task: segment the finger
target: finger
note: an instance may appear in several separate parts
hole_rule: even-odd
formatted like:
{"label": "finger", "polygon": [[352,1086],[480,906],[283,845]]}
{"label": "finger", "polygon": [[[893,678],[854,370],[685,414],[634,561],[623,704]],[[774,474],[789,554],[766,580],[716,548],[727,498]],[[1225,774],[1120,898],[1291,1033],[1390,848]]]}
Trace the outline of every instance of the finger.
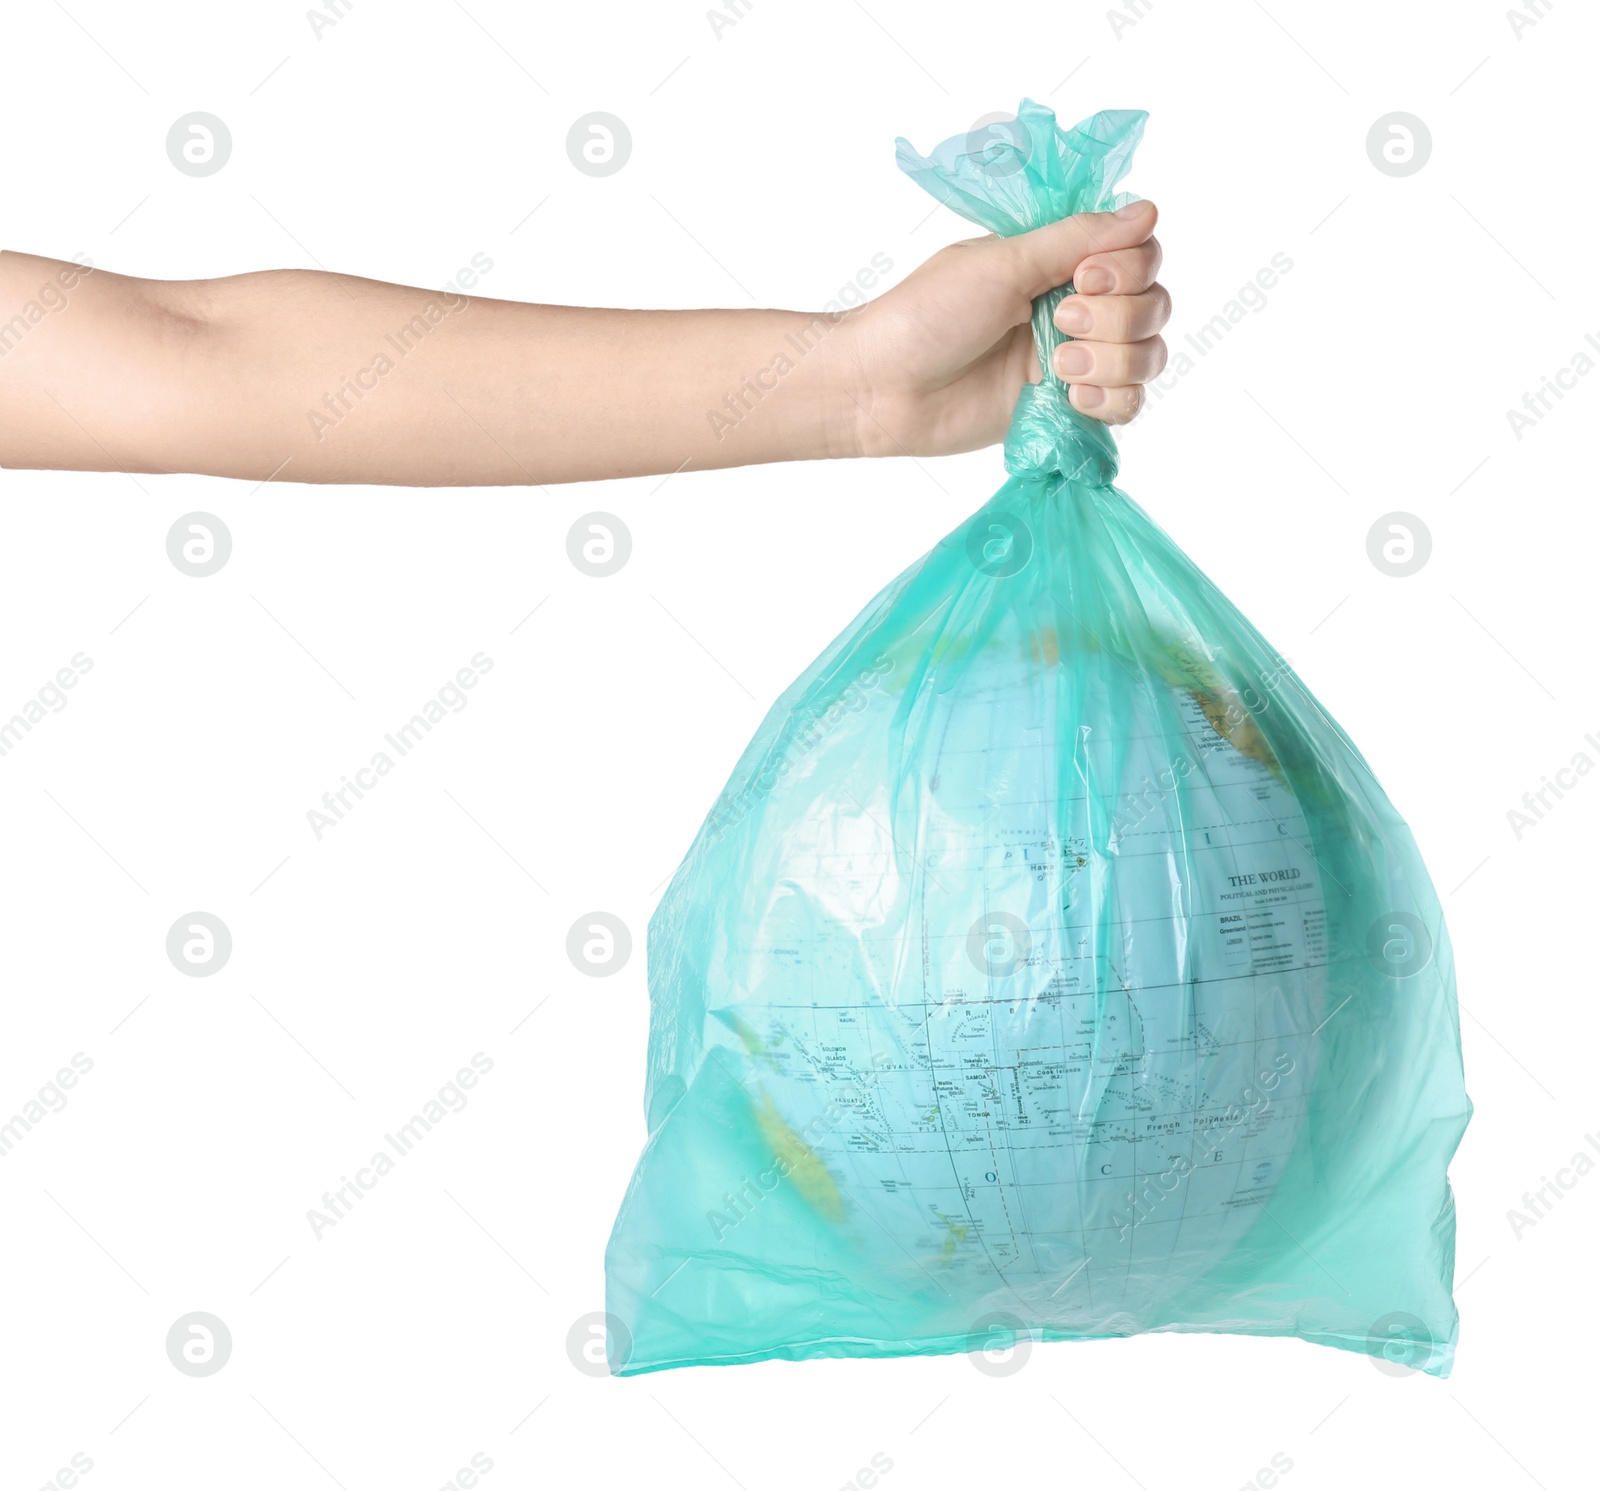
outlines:
{"label": "finger", "polygon": [[1017,289],[1031,299],[1075,279],[1080,266],[1092,256],[1104,256],[1133,249],[1150,238],[1158,216],[1154,203],[1138,201],[1111,213],[1078,214],[1030,232],[997,241],[1002,260],[1012,268]]}
{"label": "finger", "polygon": [[1092,385],[1075,385],[1069,389],[1069,401],[1081,412],[1089,417],[1110,425],[1125,424],[1134,418],[1141,408],[1144,400],[1144,390],[1141,386],[1103,387]]}
{"label": "finger", "polygon": [[1170,317],[1172,300],[1163,286],[1156,284],[1139,295],[1073,295],[1065,298],[1055,312],[1055,326],[1068,335],[1106,342],[1128,342],[1141,341],[1159,333]]}
{"label": "finger", "polygon": [[1166,365],[1167,351],[1163,339],[1158,336],[1131,343],[1074,340],[1058,346],[1052,355],[1052,369],[1065,383],[1092,385],[1107,389],[1121,386],[1143,384],[1158,376]]}
{"label": "finger", "polygon": [[1107,294],[1130,295],[1139,294],[1151,288],[1162,263],[1162,252],[1158,241],[1151,239],[1138,245],[1109,252],[1098,252],[1082,260],[1073,278],[1074,288],[1082,295],[1100,295]]}

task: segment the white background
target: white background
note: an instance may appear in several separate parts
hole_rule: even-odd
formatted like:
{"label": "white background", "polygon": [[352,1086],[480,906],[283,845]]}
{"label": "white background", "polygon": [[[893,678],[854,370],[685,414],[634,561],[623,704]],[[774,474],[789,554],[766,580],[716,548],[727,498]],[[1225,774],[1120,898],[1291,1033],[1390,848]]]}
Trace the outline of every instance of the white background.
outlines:
{"label": "white background", "polygon": [[[421,492],[107,475],[0,473],[0,716],[10,716],[79,650],[94,669],[0,764],[4,943],[0,1118],[15,1112],[80,1050],[94,1070],[1,1161],[0,1478],[38,1488],[79,1453],[94,1487],[443,1487],[478,1452],[494,1462],[483,1483],[840,1488],[881,1452],[888,1485],[1244,1486],[1280,1454],[1288,1487],[1592,1485],[1593,1252],[1600,1178],[1586,1178],[1519,1238],[1506,1217],[1597,1130],[1593,835],[1600,823],[1600,779],[1589,777],[1518,840],[1505,815],[1600,730],[1594,674],[1593,378],[1517,440],[1505,415],[1600,330],[1592,238],[1595,17],[1562,3],[1517,35],[1504,4],[1137,4],[1119,33],[1101,4],[756,3],[717,37],[700,2],[529,7],[502,0],[359,3],[318,38],[299,3],[185,7],[75,0],[5,6],[3,245],[160,278],[315,265],[430,286],[489,256],[480,294],[589,304],[819,306],[881,251],[899,276],[967,228],[894,171],[896,133],[923,149],[1030,94],[1074,120],[1105,106],[1152,111],[1129,187],[1161,204],[1175,350],[1280,251],[1294,262],[1274,292],[1123,436],[1123,483],[1284,653],[1364,751],[1424,847],[1456,940],[1473,1121],[1458,1158],[1460,1351],[1450,1380],[1383,1376],[1367,1358],[1290,1341],[1197,1336],[1035,1348],[1023,1371],[994,1380],[961,1357],[699,1369],[615,1381],[575,1371],[564,1344],[575,1319],[602,1306],[602,1248],[644,1134],[645,928],[655,900],[767,705],[873,593],[999,485],[999,457],[780,467],[559,489]],[[305,813],[479,650],[495,662],[469,701],[319,843]],[[494,1070],[347,1219],[315,1239],[305,1214],[479,1050]],[[235,947],[215,978],[183,978],[164,954],[168,927],[194,909],[222,918]],[[167,128],[194,109],[224,118],[235,145],[222,172],[192,180],[167,162]],[[623,971],[594,980],[567,960],[568,927],[596,908],[620,915],[636,939]],[[199,508],[225,520],[235,549],[213,578],[181,575],[164,550],[172,521]],[[567,160],[567,128],[593,109],[623,117],[634,141],[624,170],[591,180]],[[163,1350],[169,1325],[199,1309],[227,1322],[233,1355],[215,1376],[180,1375]],[[565,553],[574,520],[599,509],[626,522],[634,554],[612,579],[579,574]],[[1423,118],[1434,142],[1424,170],[1394,179],[1368,161],[1367,129],[1393,109]],[[1419,574],[1395,580],[1367,559],[1368,529],[1394,509],[1422,518],[1434,550]]]}

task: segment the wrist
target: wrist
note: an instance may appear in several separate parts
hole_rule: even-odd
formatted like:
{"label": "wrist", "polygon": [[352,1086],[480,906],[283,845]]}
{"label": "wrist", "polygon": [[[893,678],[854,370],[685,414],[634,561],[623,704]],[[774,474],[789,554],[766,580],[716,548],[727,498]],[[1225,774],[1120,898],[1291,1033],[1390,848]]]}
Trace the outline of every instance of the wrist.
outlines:
{"label": "wrist", "polygon": [[[839,453],[853,458],[878,458],[911,453],[890,430],[897,422],[889,407],[893,400],[893,389],[884,385],[882,358],[872,356],[875,341],[881,353],[882,328],[873,318],[873,303],[844,312],[832,335],[832,359],[829,366],[837,414],[837,442],[844,447]],[[881,376],[872,376],[875,364]]]}
{"label": "wrist", "polygon": [[704,415],[710,430],[709,465],[726,466],[765,462],[853,458],[867,453],[866,428],[870,428],[855,323],[859,310],[717,312],[722,339],[717,362],[742,368],[707,404]]}
{"label": "wrist", "polygon": [[786,362],[790,365],[783,378],[796,386],[795,459],[851,459],[870,453],[866,431],[871,425],[859,349],[858,326],[862,308],[792,313],[783,337],[779,368]]}

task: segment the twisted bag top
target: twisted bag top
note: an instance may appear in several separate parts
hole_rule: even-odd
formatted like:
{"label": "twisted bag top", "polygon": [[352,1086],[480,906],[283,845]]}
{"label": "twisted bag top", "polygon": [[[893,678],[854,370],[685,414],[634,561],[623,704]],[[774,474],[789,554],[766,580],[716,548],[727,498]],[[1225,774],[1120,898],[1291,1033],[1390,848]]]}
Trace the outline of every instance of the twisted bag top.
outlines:
{"label": "twisted bag top", "polygon": [[[1059,129],[1051,110],[1024,99],[1015,121],[991,124],[985,130],[942,143],[928,159],[918,155],[904,138],[897,140],[897,164],[908,176],[962,215],[1003,237],[1030,231],[1078,213],[1111,211],[1138,199],[1114,189],[1128,169],[1148,116],[1142,111],[1104,111],[1070,130]],[[1051,370],[1050,355],[1066,338],[1053,324],[1054,311],[1072,287],[1066,285],[1035,301],[1032,324],[1043,380],[1023,388],[1005,442],[1005,467],[1013,476],[1056,476],[1101,485],[1110,484],[1119,470],[1115,443],[1108,426],[1079,414],[1067,401],[1066,387]]]}
{"label": "twisted bag top", "polygon": [[[648,956],[652,1017],[645,1103],[649,1135],[606,1251],[608,1354],[613,1372],[818,1356],[884,1356],[1173,1330],[1300,1336],[1443,1375],[1452,1361],[1454,1212],[1445,1170],[1467,1120],[1450,948],[1438,901],[1409,832],[1355,749],[1285,661],[1121,491],[1110,430],[1072,410],[1048,366],[1061,288],[1036,301],[1032,320],[1044,378],[1023,390],[1005,443],[1006,483],[976,514],[887,587],[778,700],[739,761],[651,921]],[[1064,131],[1044,107],[1024,101],[1017,118],[919,156],[901,140],[900,167],[959,212],[997,233],[1023,232],[1076,212],[1112,209],[1146,116],[1110,111]]]}

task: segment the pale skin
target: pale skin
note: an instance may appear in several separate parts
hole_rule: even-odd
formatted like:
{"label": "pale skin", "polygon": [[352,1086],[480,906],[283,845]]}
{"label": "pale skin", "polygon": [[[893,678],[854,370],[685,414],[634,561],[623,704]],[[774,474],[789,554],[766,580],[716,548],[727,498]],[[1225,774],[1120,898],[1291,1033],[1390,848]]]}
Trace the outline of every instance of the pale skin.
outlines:
{"label": "pale skin", "polygon": [[1070,280],[1077,290],[1056,312],[1057,325],[1074,339],[1055,350],[1054,367],[1081,413],[1113,425],[1132,419],[1167,358],[1160,332],[1170,315],[1152,204],[1143,201],[1117,213],[1079,215],[1019,237],[970,239],[940,251],[876,300],[837,315],[783,310],[622,310],[514,303],[303,270],[269,271],[201,281],[149,281],[15,252],[0,253],[0,467],[149,473],[184,472],[251,480],[432,486],[549,484],[804,459],[956,453],[1001,440],[1022,384],[1040,376],[1028,319],[1033,298]]}

